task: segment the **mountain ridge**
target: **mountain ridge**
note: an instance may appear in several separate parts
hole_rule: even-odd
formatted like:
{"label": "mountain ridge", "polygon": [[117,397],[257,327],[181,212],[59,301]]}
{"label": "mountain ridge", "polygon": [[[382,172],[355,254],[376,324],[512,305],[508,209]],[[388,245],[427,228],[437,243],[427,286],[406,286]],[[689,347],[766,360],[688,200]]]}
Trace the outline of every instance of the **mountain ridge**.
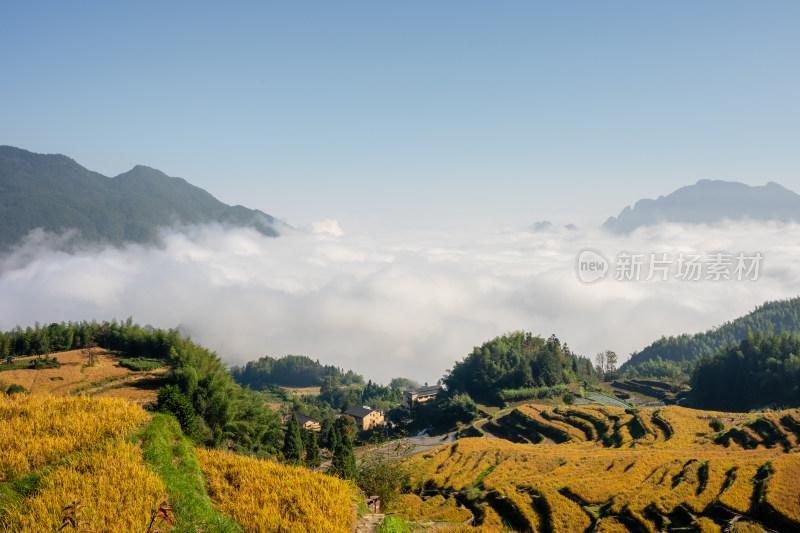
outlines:
{"label": "mountain ridge", "polygon": [[225,204],[206,191],[182,178],[169,176],[157,169],[143,165],[136,165],[130,170],[114,177],[108,177],[86,168],[64,154],[39,154],[11,146],[0,146],[0,250],[10,248],[33,230],[39,228],[49,232],[64,232],[71,229],[77,229],[84,242],[109,242],[116,245],[127,243],[153,243],[157,241],[159,228],[215,222],[235,226],[253,227],[265,235],[277,237],[279,221],[262,211]]}
{"label": "mountain ridge", "polygon": [[711,224],[727,219],[738,220],[745,219],[787,222],[800,220],[800,195],[773,181],[761,186],[752,186],[739,182],[720,180],[701,179],[694,184],[682,187],[665,196],[660,196],[656,199],[640,199],[632,206],[627,206],[615,217],[609,217],[602,226],[613,233],[624,234],[629,233],[640,227],[653,225],[665,222]]}
{"label": "mountain ridge", "polygon": [[680,363],[687,362],[693,364],[707,356],[712,356],[720,349],[740,342],[745,339],[750,331],[768,332],[771,328],[776,334],[784,331],[800,333],[800,297],[769,301],[758,306],[752,311],[708,330],[692,334],[686,333],[677,336],[661,337],[631,356],[620,368],[620,373],[637,366],[658,359]]}

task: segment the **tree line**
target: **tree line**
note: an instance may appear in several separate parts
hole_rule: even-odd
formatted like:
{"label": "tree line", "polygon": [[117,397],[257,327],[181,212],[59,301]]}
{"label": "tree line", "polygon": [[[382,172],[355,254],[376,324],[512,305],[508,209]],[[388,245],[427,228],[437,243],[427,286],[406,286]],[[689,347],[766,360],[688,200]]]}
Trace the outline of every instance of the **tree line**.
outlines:
{"label": "tree line", "polygon": [[231,367],[232,376],[241,384],[249,386],[254,389],[259,389],[272,385],[277,385],[287,387],[312,387],[321,386],[326,379],[331,378],[341,385],[364,385],[364,377],[349,370],[345,372],[341,369],[331,365],[323,365],[306,356],[300,355],[288,355],[278,358],[265,356],[253,361],[247,362],[243,367]]}

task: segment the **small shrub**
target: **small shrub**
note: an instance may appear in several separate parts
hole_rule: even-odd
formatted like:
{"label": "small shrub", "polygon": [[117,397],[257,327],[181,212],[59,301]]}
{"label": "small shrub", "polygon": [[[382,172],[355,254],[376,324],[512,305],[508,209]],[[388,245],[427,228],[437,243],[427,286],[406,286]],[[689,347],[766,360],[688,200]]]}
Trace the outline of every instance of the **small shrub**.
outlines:
{"label": "small shrub", "polygon": [[16,384],[12,384],[5,390],[6,394],[11,395],[17,394],[20,393],[25,393],[28,391],[22,385]]}
{"label": "small shrub", "polygon": [[410,476],[407,470],[399,463],[390,461],[381,456],[376,456],[365,462],[361,467],[356,478],[356,484],[368,496],[376,496],[380,498],[382,507],[389,510],[399,498],[401,493],[410,486]]}
{"label": "small shrub", "polygon": [[161,412],[170,413],[174,415],[178,421],[185,435],[191,438],[197,438],[199,433],[196,421],[196,414],[191,401],[188,397],[181,392],[178,386],[174,385],[168,385],[159,389],[157,396],[157,410]]}
{"label": "small shrub", "polygon": [[56,357],[50,357],[48,356],[44,358],[35,358],[31,364],[30,368],[38,370],[40,369],[59,368],[62,366]]}
{"label": "small shrub", "polygon": [[161,359],[133,358],[127,358],[119,361],[118,365],[121,367],[127,368],[134,371],[141,372],[145,372],[152,371],[167,365],[165,361]]}
{"label": "small shrub", "polygon": [[713,431],[718,432],[720,432],[724,430],[724,423],[722,422],[717,418],[712,418],[709,424]]}

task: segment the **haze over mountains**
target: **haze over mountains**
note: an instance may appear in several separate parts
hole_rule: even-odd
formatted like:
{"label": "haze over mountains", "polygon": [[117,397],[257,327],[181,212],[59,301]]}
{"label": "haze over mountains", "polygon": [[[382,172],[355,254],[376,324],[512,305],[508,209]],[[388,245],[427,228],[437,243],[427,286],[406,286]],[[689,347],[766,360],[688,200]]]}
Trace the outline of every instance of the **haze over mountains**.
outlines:
{"label": "haze over mountains", "polygon": [[[339,228],[335,221],[311,224],[311,231],[296,231],[274,219],[261,232],[223,221],[231,212],[266,214],[224,205],[200,189],[142,166],[114,179],[93,173],[64,156],[44,156],[9,147],[0,149],[0,231],[6,248],[39,226],[53,233],[72,226],[102,245],[65,247],[60,239],[35,234],[0,254],[0,331],[22,324],[133,317],[137,322],[163,328],[180,327],[196,341],[216,351],[231,365],[265,356],[304,355],[346,368],[361,368],[369,379],[387,381],[398,374],[429,383],[465,354],[463,348],[520,328],[545,337],[555,334],[584,357],[611,348],[623,359],[664,336],[707,330],[768,301],[797,296],[800,278],[799,224],[736,220],[720,224],[664,224],[648,226],[630,233],[615,233],[597,225],[571,229],[542,223],[538,232],[524,227],[502,231],[492,226],[477,234],[472,228],[388,232],[367,228]],[[576,258],[584,248],[596,249],[612,260],[621,252],[666,253],[672,258],[682,250],[707,255],[717,250],[763,254],[758,281],[681,281],[673,276],[666,280],[619,281],[612,275],[598,284],[583,284],[576,274]],[[158,229],[175,221],[182,226],[177,230]],[[114,245],[135,238],[141,244]],[[743,186],[745,195],[759,188]],[[103,233],[105,223],[113,232]]]}
{"label": "haze over mountains", "polygon": [[800,220],[800,196],[774,182],[770,182],[762,186],[750,186],[742,183],[717,180],[700,180],[696,184],[683,187],[666,196],[661,196],[656,199],[644,199],[637,201],[633,208],[626,206],[617,217],[610,217],[603,226],[612,232],[624,234],[643,226],[651,226],[664,222],[702,224],[710,224],[727,219],[732,220],[778,221],[783,222]]}
{"label": "haze over mountains", "polygon": [[57,233],[73,229],[79,232],[78,240],[82,242],[104,242],[120,245],[124,243],[153,243],[157,239],[159,228],[216,222],[231,226],[252,227],[269,236],[277,236],[276,226],[281,224],[268,214],[240,206],[230,206],[216,199],[212,195],[180,178],[169,177],[160,171],[144,166],[138,166],[112,179],[89,170],[64,155],[37,154],[9,146],[0,146],[0,251],[16,243],[32,230],[38,228]]}

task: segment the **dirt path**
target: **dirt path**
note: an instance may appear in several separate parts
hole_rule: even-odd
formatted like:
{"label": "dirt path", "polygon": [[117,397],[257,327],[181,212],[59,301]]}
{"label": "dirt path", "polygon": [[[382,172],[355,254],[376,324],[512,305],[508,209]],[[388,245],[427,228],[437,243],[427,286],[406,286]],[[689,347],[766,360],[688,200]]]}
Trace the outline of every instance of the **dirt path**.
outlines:
{"label": "dirt path", "polygon": [[385,515],[381,514],[366,514],[358,522],[354,531],[354,533],[375,533],[382,524],[384,519]]}

